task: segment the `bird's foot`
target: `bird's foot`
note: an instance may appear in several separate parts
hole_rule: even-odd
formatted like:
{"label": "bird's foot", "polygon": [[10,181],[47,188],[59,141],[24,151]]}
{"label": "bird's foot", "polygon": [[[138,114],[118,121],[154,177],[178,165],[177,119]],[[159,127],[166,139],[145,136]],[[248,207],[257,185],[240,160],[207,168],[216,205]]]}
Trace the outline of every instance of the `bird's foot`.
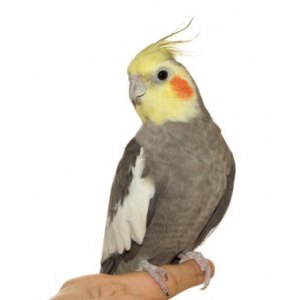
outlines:
{"label": "bird's foot", "polygon": [[201,270],[201,273],[204,274],[204,280],[202,290],[206,289],[208,286],[210,282],[210,280],[212,276],[212,271],[207,259],[199,252],[194,251],[190,251],[182,255],[181,253],[179,256],[180,260],[179,263],[182,263],[188,260],[190,260],[192,259],[196,261],[199,266]]}
{"label": "bird's foot", "polygon": [[147,260],[143,260],[140,264],[138,271],[144,271],[148,273],[160,287],[163,293],[168,297],[169,297],[169,291],[166,282],[168,280],[168,276],[166,271],[163,269],[157,266],[150,264]]}

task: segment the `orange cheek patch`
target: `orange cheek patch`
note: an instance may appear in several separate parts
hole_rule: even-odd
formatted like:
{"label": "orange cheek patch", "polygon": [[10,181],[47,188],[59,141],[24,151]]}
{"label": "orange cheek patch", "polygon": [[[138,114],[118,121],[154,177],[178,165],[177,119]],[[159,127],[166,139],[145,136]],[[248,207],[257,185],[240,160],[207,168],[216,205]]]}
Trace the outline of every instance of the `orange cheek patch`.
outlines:
{"label": "orange cheek patch", "polygon": [[186,100],[192,96],[193,95],[193,91],[192,88],[187,81],[178,76],[174,76],[170,82],[173,90],[178,94],[178,96]]}

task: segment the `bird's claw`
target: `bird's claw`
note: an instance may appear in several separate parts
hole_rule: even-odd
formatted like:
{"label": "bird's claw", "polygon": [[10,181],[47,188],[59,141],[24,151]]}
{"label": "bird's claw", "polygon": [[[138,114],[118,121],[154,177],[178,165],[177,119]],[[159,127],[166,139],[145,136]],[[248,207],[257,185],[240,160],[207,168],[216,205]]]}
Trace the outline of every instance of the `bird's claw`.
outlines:
{"label": "bird's claw", "polygon": [[210,280],[212,276],[212,271],[207,259],[204,257],[202,253],[194,251],[190,251],[182,255],[181,253],[179,256],[180,260],[179,263],[182,263],[188,260],[190,260],[192,259],[196,261],[199,266],[201,270],[201,274],[205,275],[204,276],[204,279],[203,286],[201,289],[203,290],[207,288],[210,282]]}
{"label": "bird's claw", "polygon": [[169,297],[169,291],[166,282],[168,280],[168,276],[167,272],[163,269],[157,266],[150,264],[147,260],[143,260],[140,264],[138,271],[144,271],[148,273],[160,287],[164,294],[168,297]]}

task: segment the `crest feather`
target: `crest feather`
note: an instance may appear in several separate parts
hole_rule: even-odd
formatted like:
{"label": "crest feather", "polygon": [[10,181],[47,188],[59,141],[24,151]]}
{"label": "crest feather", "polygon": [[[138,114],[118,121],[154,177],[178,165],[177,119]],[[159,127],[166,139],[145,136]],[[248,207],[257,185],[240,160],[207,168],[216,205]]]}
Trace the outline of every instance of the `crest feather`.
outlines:
{"label": "crest feather", "polygon": [[183,55],[184,53],[178,46],[184,43],[192,42],[198,35],[191,39],[187,40],[168,40],[172,37],[184,31],[192,24],[193,18],[192,18],[187,25],[182,28],[175,31],[170,34],[163,37],[156,42],[151,44],[138,53],[134,59],[133,59],[128,68],[129,71],[134,70],[139,66],[145,63],[150,60],[154,62],[162,61],[168,59],[174,59],[178,55]]}

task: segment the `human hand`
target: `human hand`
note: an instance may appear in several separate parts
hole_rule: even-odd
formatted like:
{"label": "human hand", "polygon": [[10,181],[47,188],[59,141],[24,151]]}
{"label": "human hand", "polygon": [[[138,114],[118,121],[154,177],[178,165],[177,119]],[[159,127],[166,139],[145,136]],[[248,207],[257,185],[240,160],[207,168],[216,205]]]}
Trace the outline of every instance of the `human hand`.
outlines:
{"label": "human hand", "polygon": [[[67,281],[62,287],[57,295],[50,300],[86,300],[90,299],[97,300],[138,300],[142,299],[147,300],[163,300],[167,299],[155,281],[145,272],[135,272],[121,275],[110,275],[100,274],[84,276]],[[183,291],[191,287],[201,284],[205,277],[202,275],[198,264],[192,259],[181,264],[175,265],[167,265],[162,267],[168,272],[168,278],[167,283],[171,298]],[[212,277],[214,273],[214,267],[213,262],[209,261],[212,271]]]}

